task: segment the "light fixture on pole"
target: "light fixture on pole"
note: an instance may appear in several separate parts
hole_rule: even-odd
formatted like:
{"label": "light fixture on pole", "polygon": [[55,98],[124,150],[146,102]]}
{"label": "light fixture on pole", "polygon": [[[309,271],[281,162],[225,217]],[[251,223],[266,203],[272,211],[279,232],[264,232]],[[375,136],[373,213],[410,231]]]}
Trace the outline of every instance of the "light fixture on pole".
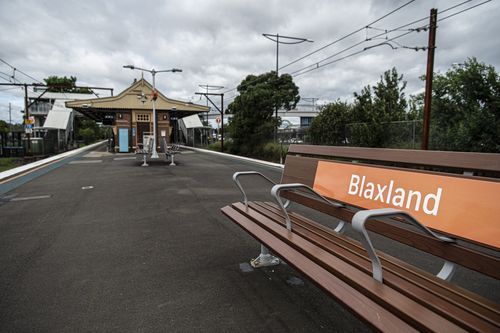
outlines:
{"label": "light fixture on pole", "polygon": [[[306,38],[296,37],[284,36],[277,34],[271,34],[263,33],[262,35],[268,39],[276,43],[276,77],[279,78],[279,73],[278,75],[279,67],[279,44],[298,44],[306,42],[312,43],[313,41]],[[275,107],[275,115],[276,121],[278,118],[278,104]],[[275,130],[275,143],[277,140],[277,133],[278,125],[276,125]]]}
{"label": "light fixture on pole", "polygon": [[135,65],[124,65],[123,68],[127,68],[133,70],[138,70],[148,72],[152,74],[153,86],[153,97],[152,101],[153,117],[153,149],[151,157],[153,159],[159,158],[157,151],[156,128],[157,119],[156,114],[156,107],[155,102],[157,94],[155,83],[155,76],[157,73],[168,72],[182,72],[182,69],[175,68],[166,70],[155,70],[154,68],[150,70],[134,66]]}

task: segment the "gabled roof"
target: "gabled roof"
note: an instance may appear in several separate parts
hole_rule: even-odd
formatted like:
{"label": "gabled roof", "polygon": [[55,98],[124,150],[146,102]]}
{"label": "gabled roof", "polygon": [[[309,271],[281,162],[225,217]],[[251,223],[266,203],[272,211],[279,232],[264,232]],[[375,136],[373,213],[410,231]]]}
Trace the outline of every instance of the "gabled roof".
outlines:
{"label": "gabled roof", "polygon": [[[153,88],[151,84],[144,79],[140,79],[133,84],[128,88],[116,96],[101,98],[79,100],[66,102],[66,107],[80,110],[83,109],[93,109],[93,111],[104,111],[114,109],[127,110],[152,110],[152,99],[151,99]],[[158,91],[158,97],[156,101],[156,110],[170,110],[174,109],[178,111],[190,112],[194,113],[205,112],[209,110],[207,106],[199,105],[188,102],[170,99]],[[145,99],[141,99],[141,96],[145,96]]]}

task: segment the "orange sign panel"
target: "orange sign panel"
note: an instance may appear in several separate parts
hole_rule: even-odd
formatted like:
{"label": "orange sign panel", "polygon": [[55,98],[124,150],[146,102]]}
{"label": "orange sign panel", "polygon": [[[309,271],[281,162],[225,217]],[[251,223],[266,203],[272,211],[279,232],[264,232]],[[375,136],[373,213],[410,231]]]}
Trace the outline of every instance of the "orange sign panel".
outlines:
{"label": "orange sign panel", "polygon": [[439,175],[434,175],[402,170],[394,170],[358,165],[319,161],[314,183],[314,189],[323,195],[330,198],[367,209],[386,208],[394,208],[403,210],[408,212],[422,223],[433,229],[456,235],[473,241],[500,248],[500,182],[494,182]]}

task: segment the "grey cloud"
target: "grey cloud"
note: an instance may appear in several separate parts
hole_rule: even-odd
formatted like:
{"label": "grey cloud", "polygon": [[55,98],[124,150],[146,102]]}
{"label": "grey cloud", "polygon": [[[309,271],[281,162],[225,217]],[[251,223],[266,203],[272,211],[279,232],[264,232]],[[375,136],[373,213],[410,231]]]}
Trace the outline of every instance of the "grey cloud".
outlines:
{"label": "grey cloud", "polygon": [[[158,76],[158,87],[170,97],[198,100],[194,93],[200,84],[220,84],[232,89],[247,75],[273,70],[275,66],[275,44],[261,36],[262,32],[311,38],[314,44],[280,45],[279,65],[284,65],[365,25],[406,2],[390,0],[369,2],[361,0],[341,1],[230,1],[131,1],[43,1],[0,1],[0,57],[26,72],[41,79],[50,75],[75,75],[81,84],[114,87],[118,93],[141,74],[124,69],[123,65],[131,63],[143,67],[160,69],[178,67],[185,71],[175,74],[167,73]],[[303,97],[319,97],[322,100],[348,99],[365,85],[377,83],[382,72],[395,66],[408,82],[407,94],[420,91],[424,83],[418,78],[425,73],[426,53],[381,46],[295,78]],[[435,69],[444,73],[454,62],[462,62],[470,55],[498,68],[500,56],[500,47],[497,35],[500,31],[500,23],[496,16],[500,6],[498,2],[491,2],[473,10],[441,22],[438,29]],[[374,25],[378,29],[389,29],[426,16],[432,6],[442,10],[460,2],[459,0],[417,1]],[[319,61],[380,31],[371,29],[365,30],[279,72],[289,73]],[[403,46],[426,46],[427,32],[414,33],[398,40]],[[0,92],[0,107],[4,110],[9,101],[22,105],[20,91]],[[5,65],[0,65],[0,71],[9,71]],[[362,49],[364,44],[344,54]]]}

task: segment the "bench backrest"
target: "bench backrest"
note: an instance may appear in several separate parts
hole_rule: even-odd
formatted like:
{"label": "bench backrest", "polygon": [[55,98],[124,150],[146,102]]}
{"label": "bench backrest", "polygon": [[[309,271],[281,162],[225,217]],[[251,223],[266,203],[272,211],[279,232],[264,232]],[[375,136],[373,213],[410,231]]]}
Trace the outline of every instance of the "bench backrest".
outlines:
{"label": "bench backrest", "polygon": [[[288,198],[342,219],[350,220],[355,209],[392,208],[406,210],[424,224],[441,233],[499,251],[500,244],[500,154],[425,151],[297,145],[291,145],[286,160],[282,183],[303,183],[310,186],[328,198],[345,203],[356,208],[352,209],[336,209],[327,206],[316,200],[298,194],[286,193]],[[476,252],[465,248],[457,252],[448,250],[442,255],[443,245],[416,234],[411,234],[412,240],[405,239],[410,231],[402,231],[387,224],[379,223],[372,225],[371,230],[388,235],[392,238],[452,261],[465,261],[464,266],[481,271],[486,263],[472,263],[477,260],[469,254]],[[490,262],[497,271],[499,261],[492,256]],[[500,273],[487,272],[486,274],[498,277]],[[466,258],[453,260],[464,254]]]}

